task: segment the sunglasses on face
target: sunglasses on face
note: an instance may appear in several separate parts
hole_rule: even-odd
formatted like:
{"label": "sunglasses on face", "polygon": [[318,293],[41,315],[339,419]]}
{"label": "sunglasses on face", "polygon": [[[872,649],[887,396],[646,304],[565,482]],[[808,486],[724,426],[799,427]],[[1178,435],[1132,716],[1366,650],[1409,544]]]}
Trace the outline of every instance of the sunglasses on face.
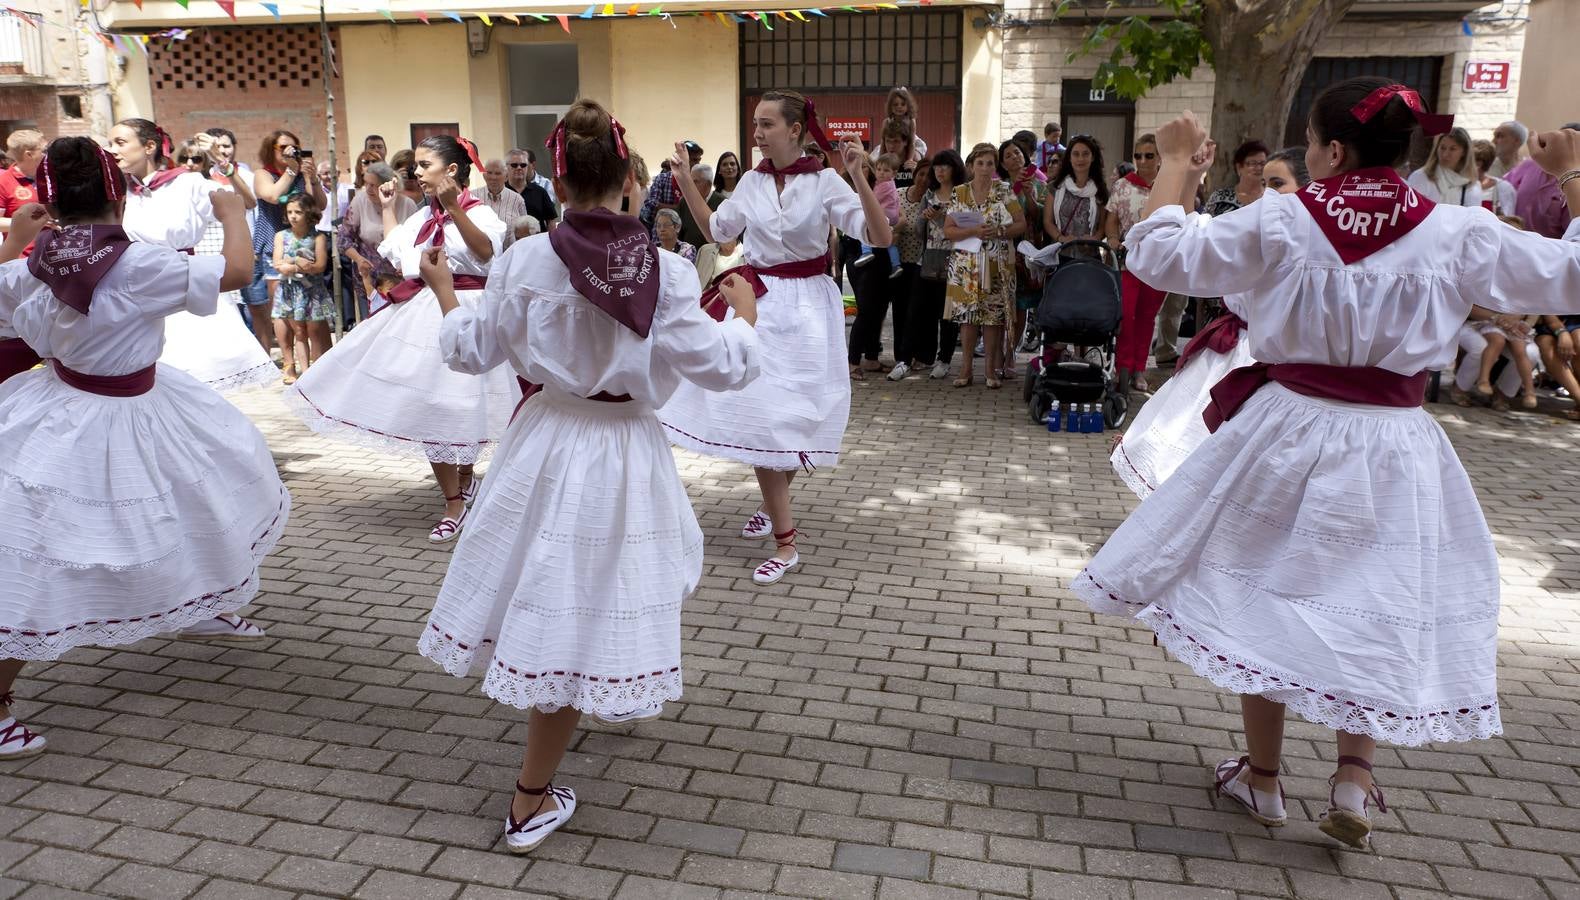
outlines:
{"label": "sunglasses on face", "polygon": [[1139,161],[1150,161],[1158,158],[1158,154],[1154,152],[1136,152],[1133,156],[1134,160]]}
{"label": "sunglasses on face", "polygon": [[205,161],[204,157],[196,155],[189,156],[182,156],[179,160],[183,163],[201,163]]}
{"label": "sunglasses on face", "polygon": [[508,168],[515,169],[525,169],[530,167],[530,163],[510,163]]}

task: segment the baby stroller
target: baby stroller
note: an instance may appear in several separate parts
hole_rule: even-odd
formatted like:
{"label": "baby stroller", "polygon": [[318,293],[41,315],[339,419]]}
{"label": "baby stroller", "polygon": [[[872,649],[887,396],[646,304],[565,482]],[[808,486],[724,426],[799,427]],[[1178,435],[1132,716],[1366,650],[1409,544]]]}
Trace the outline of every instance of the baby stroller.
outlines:
{"label": "baby stroller", "polygon": [[[1120,428],[1128,416],[1128,398],[1118,385],[1115,367],[1115,342],[1122,315],[1119,261],[1113,249],[1100,240],[1074,240],[1059,247],[1057,267],[1048,274],[1040,303],[1033,313],[1035,326],[1041,331],[1042,351],[1027,367],[1023,392],[1031,422],[1045,426],[1049,412],[1062,404],[1100,404],[1107,428]],[[1066,345],[1073,354],[1079,346],[1087,349],[1081,358],[1054,358],[1055,345]]]}

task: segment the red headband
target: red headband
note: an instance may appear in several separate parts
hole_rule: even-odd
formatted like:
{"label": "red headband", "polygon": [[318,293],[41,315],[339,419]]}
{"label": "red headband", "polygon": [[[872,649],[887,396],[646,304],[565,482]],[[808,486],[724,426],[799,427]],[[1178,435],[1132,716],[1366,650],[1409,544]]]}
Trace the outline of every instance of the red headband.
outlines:
{"label": "red headband", "polygon": [[163,156],[170,156],[173,151],[173,143],[169,134],[160,126],[156,124],[155,127],[159,142],[160,149]]}
{"label": "red headband", "polygon": [[[126,195],[126,179],[109,153],[95,143],[95,151],[100,163],[104,186],[107,197],[112,202],[124,199]],[[38,185],[40,202],[53,205],[58,197],[58,185],[46,151],[45,157],[40,163],[35,179]]]}
{"label": "red headband", "polygon": [[[552,160],[552,172],[555,177],[563,177],[567,174],[566,145],[566,130],[565,121],[562,117],[545,143],[545,147],[550,153]],[[626,130],[622,124],[611,115],[610,120],[612,137],[617,154],[622,159],[629,159],[629,151],[624,138]]]}
{"label": "red headband", "polygon": [[809,97],[805,102],[805,114],[807,131],[816,145],[828,152],[832,152],[834,148],[819,122],[814,102]]}
{"label": "red headband", "polygon": [[1391,84],[1375,90],[1350,111],[1360,123],[1366,123],[1385,108],[1394,97],[1400,98],[1410,110],[1426,135],[1431,136],[1447,133],[1453,126],[1454,116],[1429,113],[1416,90],[1401,84]]}
{"label": "red headband", "polygon": [[463,137],[457,137],[457,141],[466,152],[474,168],[480,171],[484,168],[474,143]]}

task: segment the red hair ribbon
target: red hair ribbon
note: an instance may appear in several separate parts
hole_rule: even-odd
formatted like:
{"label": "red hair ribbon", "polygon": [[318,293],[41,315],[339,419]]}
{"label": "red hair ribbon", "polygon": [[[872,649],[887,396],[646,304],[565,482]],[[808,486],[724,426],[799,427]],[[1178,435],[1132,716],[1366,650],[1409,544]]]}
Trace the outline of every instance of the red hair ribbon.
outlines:
{"label": "red hair ribbon", "polygon": [[1426,135],[1431,136],[1447,133],[1453,126],[1454,116],[1430,113],[1416,91],[1402,84],[1390,84],[1376,89],[1350,111],[1360,123],[1366,123],[1385,108],[1394,97],[1401,99],[1410,110]]}
{"label": "red hair ribbon", "polygon": [[155,127],[159,142],[161,154],[168,157],[173,153],[173,143],[169,134],[160,126],[156,124]]}
{"label": "red hair ribbon", "polygon": [[[119,169],[112,156],[100,146],[95,144],[95,152],[100,163],[102,176],[106,194],[111,202],[125,199],[127,188],[126,177]],[[46,151],[45,158],[41,161],[35,177],[38,185],[40,202],[46,204],[55,204],[58,194],[58,183]]]}
{"label": "red hair ribbon", "polygon": [[827,152],[833,152],[834,148],[820,124],[814,102],[809,97],[805,102],[805,109],[806,127],[815,144]]}
{"label": "red hair ribbon", "polygon": [[463,137],[457,137],[457,141],[466,152],[474,168],[480,171],[484,168],[476,147],[473,142]]}
{"label": "red hair ribbon", "polygon": [[[566,143],[567,137],[565,121],[563,117],[556,125],[552,133],[545,141],[545,148],[550,152],[553,177],[563,177],[567,174]],[[625,127],[610,115],[611,134],[616,152],[621,159],[629,159],[629,151],[624,138],[626,131]]]}

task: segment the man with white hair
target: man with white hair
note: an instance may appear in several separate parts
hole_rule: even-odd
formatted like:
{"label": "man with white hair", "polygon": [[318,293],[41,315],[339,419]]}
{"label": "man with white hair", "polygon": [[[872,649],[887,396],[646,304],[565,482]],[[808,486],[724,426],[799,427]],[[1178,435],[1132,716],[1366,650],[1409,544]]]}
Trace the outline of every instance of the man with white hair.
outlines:
{"label": "man with white hair", "polygon": [[34,176],[43,158],[46,142],[43,133],[33,129],[20,129],[11,133],[6,140],[6,150],[14,164],[0,172],[0,235],[10,230],[10,217],[23,206],[38,201],[37,189],[34,183]]}
{"label": "man with white hair", "polygon": [[534,156],[527,150],[518,148],[510,151],[507,155],[508,184],[510,189],[520,194],[525,204],[526,212],[538,220],[545,229],[552,230],[558,217],[554,203],[549,193],[535,179]]}
{"label": "man with white hair", "polygon": [[1528,128],[1518,121],[1511,120],[1500,124],[1493,132],[1492,140],[1496,153],[1496,158],[1487,171],[1488,175],[1497,178],[1504,178],[1520,161],[1529,136]]}
{"label": "man with white hair", "polygon": [[[482,173],[485,181],[485,189],[481,198],[503,222],[513,222],[527,214],[525,203],[521,195],[507,186],[507,170],[503,160],[495,158],[489,160],[484,164]],[[514,232],[507,232],[504,244],[508,247],[515,239]]]}
{"label": "man with white hair", "polygon": [[[710,208],[716,209],[722,201],[722,197],[714,197],[714,168],[704,163],[699,163],[691,167],[691,177],[700,195],[708,199]],[[703,234],[685,203],[677,210],[682,220],[680,240],[698,248],[710,243]]]}

